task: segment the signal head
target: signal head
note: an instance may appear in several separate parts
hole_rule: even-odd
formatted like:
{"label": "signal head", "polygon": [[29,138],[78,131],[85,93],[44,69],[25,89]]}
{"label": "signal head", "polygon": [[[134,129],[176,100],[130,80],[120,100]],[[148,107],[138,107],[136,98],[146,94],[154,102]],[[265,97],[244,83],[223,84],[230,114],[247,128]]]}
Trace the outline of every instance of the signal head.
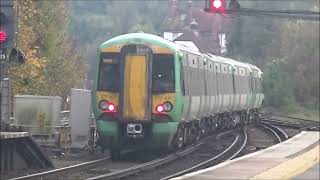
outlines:
{"label": "signal head", "polygon": [[225,4],[224,0],[210,0],[210,3],[209,8],[211,12],[218,13],[224,13],[225,9]]}

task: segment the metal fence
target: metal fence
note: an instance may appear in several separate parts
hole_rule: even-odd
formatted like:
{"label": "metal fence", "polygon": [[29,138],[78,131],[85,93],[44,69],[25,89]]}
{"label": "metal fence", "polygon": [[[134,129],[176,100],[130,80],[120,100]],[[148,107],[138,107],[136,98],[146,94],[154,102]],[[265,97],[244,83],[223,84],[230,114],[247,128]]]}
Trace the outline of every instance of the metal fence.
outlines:
{"label": "metal fence", "polygon": [[68,111],[61,111],[60,114],[60,124],[59,122],[60,126],[64,127],[69,126],[70,126],[70,110],[66,110]]}

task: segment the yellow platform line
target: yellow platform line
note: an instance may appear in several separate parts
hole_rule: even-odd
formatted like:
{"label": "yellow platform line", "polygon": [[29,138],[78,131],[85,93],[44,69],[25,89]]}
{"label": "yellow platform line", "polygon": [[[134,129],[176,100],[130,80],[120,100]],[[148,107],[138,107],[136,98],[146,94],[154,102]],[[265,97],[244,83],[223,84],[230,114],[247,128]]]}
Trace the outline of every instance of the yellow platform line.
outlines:
{"label": "yellow platform line", "polygon": [[251,178],[250,179],[260,180],[269,179],[275,180],[280,179],[290,179],[304,172],[318,163],[319,163],[319,150],[320,146],[318,145],[312,149],[301,155],[288,160],[270,169]]}

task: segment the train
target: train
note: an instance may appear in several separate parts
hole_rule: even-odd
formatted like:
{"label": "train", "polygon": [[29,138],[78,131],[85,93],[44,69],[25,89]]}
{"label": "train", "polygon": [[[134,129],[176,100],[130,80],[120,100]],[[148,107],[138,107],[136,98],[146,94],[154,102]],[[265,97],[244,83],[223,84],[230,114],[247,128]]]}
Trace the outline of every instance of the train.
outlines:
{"label": "train", "polygon": [[254,65],[242,62],[208,53],[202,53],[197,49],[192,47],[186,43],[170,41],[159,36],[141,32],[121,35],[108,40],[100,45],[98,49],[98,56],[95,68],[95,78],[92,93],[92,107],[95,118],[98,135],[97,145],[109,150],[112,158],[119,158],[122,150],[134,148],[143,148],[174,150],[181,149],[187,145],[195,142],[208,133],[221,129],[233,128],[240,124],[250,123],[258,118],[264,96],[262,88],[262,71]]}

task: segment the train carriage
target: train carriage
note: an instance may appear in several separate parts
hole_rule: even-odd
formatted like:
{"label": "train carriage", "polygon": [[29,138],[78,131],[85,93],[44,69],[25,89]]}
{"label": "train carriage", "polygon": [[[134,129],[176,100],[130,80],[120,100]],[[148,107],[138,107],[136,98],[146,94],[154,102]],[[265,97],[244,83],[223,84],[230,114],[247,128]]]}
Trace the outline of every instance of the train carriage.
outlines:
{"label": "train carriage", "polygon": [[178,149],[198,139],[206,132],[220,128],[232,127],[252,117],[248,113],[257,111],[261,104],[263,97],[261,89],[261,71],[255,66],[210,54],[203,54],[195,48],[190,47],[186,44],[171,42],[160,37],[144,33],[133,33],[120,36],[110,39],[99,46],[99,57],[96,68],[96,77],[92,95],[92,103],[96,121],[97,129],[99,136],[98,143],[101,147],[111,149],[111,157],[118,157],[121,150],[129,148],[149,148]]}

